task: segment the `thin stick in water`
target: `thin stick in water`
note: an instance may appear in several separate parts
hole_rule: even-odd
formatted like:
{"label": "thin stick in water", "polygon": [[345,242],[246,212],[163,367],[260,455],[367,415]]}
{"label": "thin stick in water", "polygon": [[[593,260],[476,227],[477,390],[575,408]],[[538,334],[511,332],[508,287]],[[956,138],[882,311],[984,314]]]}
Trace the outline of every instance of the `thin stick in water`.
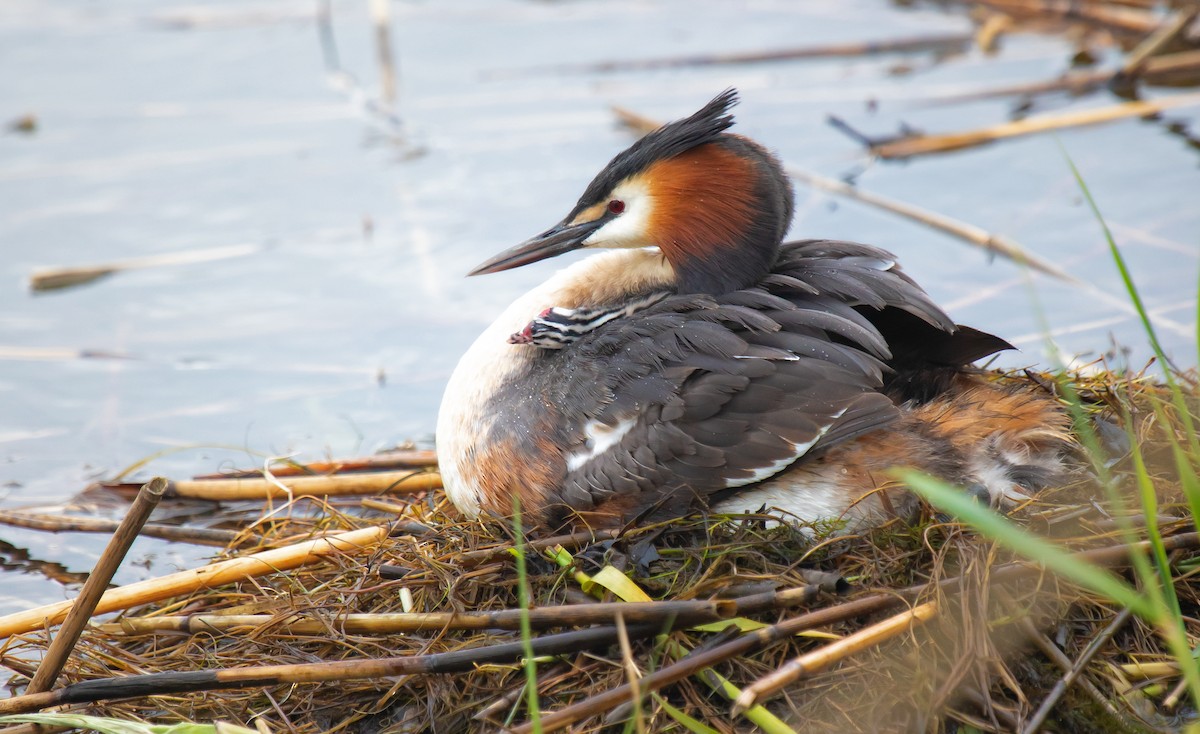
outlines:
{"label": "thin stick in water", "polygon": [[[66,516],[18,511],[8,512],[0,511],[0,524],[5,525],[55,533],[64,532],[113,533],[119,529],[121,522],[107,519]],[[232,544],[250,542],[240,533],[230,530],[154,524],[146,524],[141,528],[140,535],[162,539],[224,548]]]}

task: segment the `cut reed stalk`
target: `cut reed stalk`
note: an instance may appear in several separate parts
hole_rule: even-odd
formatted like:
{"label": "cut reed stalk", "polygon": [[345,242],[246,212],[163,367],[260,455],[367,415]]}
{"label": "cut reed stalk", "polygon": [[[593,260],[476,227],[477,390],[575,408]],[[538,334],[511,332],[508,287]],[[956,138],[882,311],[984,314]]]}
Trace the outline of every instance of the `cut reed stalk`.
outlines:
{"label": "cut reed stalk", "polygon": [[[441,488],[442,484],[440,473],[427,471],[387,471],[319,476],[293,476],[283,480],[251,477],[224,479],[172,481],[165,497],[196,499],[215,501],[240,501],[308,496],[337,496],[394,493],[415,493]],[[128,492],[131,486],[127,483],[101,485],[107,489]]]}
{"label": "cut reed stalk", "polygon": [[40,693],[52,688],[67,659],[116,571],[123,561],[129,549],[138,536],[140,530],[160,501],[167,486],[167,479],[157,476],[143,487],[82,587],[80,594],[70,605],[70,610],[61,628],[49,646],[45,656],[27,688],[27,693]]}

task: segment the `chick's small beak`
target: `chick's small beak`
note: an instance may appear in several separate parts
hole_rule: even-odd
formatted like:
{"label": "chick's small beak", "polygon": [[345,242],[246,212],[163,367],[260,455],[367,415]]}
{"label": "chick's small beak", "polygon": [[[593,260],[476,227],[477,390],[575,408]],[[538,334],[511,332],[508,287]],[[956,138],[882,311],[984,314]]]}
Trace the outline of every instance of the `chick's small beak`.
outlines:
{"label": "chick's small beak", "polygon": [[556,256],[582,247],[586,238],[603,225],[604,219],[574,224],[561,222],[548,230],[514,247],[500,253],[473,269],[468,275],[472,276],[498,272],[515,268]]}

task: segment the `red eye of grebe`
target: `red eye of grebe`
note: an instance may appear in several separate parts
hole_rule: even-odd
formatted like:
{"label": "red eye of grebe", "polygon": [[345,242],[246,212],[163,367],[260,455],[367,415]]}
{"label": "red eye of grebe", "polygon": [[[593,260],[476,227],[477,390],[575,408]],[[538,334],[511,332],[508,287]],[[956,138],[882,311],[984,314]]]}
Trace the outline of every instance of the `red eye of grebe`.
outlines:
{"label": "red eye of grebe", "polygon": [[614,199],[609,202],[607,206],[609,212],[615,215],[621,214],[625,209],[625,204],[623,201]]}

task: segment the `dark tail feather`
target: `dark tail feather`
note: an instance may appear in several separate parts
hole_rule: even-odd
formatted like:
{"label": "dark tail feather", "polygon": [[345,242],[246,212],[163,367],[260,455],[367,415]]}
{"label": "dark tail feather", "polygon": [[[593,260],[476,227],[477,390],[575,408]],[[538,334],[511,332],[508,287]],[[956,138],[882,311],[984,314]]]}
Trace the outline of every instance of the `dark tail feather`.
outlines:
{"label": "dark tail feather", "polygon": [[880,311],[860,309],[863,314],[880,331],[892,353],[892,359],[887,362],[894,372],[885,379],[884,391],[897,402],[926,402],[945,391],[964,367],[976,361],[1014,347],[1003,339],[967,326],[958,326],[955,332],[944,331],[907,312],[892,307]]}

